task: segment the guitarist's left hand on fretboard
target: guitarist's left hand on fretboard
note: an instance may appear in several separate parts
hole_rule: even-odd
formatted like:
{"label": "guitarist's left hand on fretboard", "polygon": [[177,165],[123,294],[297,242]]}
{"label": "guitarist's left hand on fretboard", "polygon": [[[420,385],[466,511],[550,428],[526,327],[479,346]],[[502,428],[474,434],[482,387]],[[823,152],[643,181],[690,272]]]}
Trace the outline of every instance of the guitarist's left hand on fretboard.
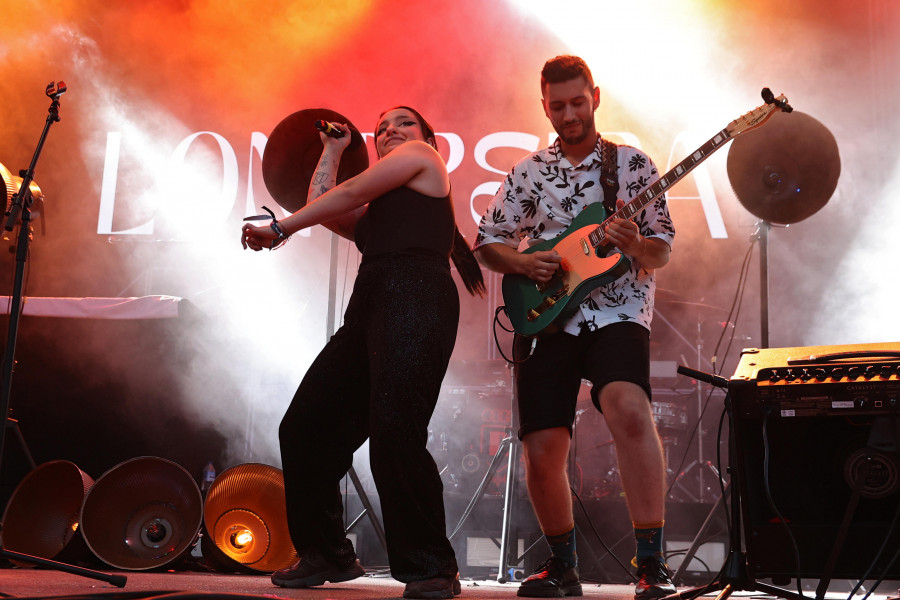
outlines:
{"label": "guitarist's left hand on fretboard", "polygon": [[[634,222],[627,219],[613,219],[607,226],[605,232],[605,241],[607,245],[614,246],[624,253],[636,258],[640,257],[643,253],[646,239],[641,235],[638,227]],[[617,209],[621,209],[624,205],[623,200],[617,200]]]}

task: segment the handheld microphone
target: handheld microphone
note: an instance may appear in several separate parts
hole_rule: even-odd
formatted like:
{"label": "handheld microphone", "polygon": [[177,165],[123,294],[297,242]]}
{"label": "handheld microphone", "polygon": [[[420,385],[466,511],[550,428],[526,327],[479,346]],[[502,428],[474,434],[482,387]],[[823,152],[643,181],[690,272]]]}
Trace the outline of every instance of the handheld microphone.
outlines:
{"label": "handheld microphone", "polygon": [[343,131],[333,126],[330,122],[321,119],[317,119],[314,124],[317,129],[325,134],[330,137],[336,138],[340,138],[345,135]]}

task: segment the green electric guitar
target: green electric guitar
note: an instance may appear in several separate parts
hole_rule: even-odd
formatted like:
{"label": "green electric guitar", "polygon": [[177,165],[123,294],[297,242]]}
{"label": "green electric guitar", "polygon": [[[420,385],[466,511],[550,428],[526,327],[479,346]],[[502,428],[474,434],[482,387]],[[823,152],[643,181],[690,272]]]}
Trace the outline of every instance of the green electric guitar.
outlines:
{"label": "green electric guitar", "polygon": [[505,274],[502,281],[502,293],[509,319],[516,332],[525,336],[534,336],[555,331],[559,323],[571,314],[593,289],[611,283],[630,270],[631,264],[628,258],[605,243],[606,224],[614,219],[631,219],[709,156],[737,135],[760,126],[780,109],[788,113],[792,110],[783,94],[775,98],[767,88],[762,91],[766,103],[736,119],[662,177],[637,194],[631,201],[608,217],[602,203],[596,202],[585,207],[562,234],[551,240],[544,241],[529,247],[524,253],[554,250],[562,257],[561,265],[549,282],[538,283],[522,275]]}

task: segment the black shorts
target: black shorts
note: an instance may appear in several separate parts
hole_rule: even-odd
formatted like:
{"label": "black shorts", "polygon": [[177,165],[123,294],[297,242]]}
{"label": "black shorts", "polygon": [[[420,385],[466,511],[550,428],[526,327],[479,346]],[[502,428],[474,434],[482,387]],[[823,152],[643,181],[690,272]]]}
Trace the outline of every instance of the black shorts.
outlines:
{"label": "black shorts", "polygon": [[[592,382],[591,397],[599,411],[599,393],[606,384],[615,381],[626,381],[640,386],[651,397],[649,377],[649,330],[634,322],[613,323],[595,331],[576,336],[561,332],[538,338],[533,354],[524,362],[516,366],[517,392],[519,411],[519,438],[533,431],[556,427],[567,427],[571,435],[575,415],[577,398],[582,379]],[[514,356],[517,361],[528,355],[533,339],[516,335]]]}

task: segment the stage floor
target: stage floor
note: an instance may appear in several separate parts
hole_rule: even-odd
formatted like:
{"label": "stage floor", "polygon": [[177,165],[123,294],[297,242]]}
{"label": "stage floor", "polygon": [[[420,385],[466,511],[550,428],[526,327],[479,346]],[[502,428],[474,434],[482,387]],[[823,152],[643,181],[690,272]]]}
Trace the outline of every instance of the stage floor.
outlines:
{"label": "stage floor", "polygon": [[[177,592],[179,599],[194,597],[229,597],[269,599],[273,598],[337,600],[387,599],[402,598],[403,584],[386,575],[370,573],[354,581],[302,589],[285,589],[274,586],[266,575],[183,572],[103,572],[127,577],[126,585],[120,589],[108,583],[76,575],[41,569],[8,568],[0,570],[0,597],[35,598],[146,598],[165,597]],[[515,598],[519,583],[502,584],[495,581],[463,580],[461,599],[500,599]],[[584,597],[604,598],[611,600],[633,600],[633,586],[584,583]]]}
{"label": "stage floor", "polygon": [[[318,588],[284,589],[272,585],[268,576],[258,575],[186,572],[121,572],[103,571],[107,574],[124,575],[127,579],[125,587],[119,588],[106,582],[67,573],[44,569],[0,568],[0,597],[39,599],[49,598],[62,599],[68,598],[81,600],[90,598],[121,599],[148,599],[157,597],[184,600],[191,598],[219,598],[270,599],[274,598],[335,600],[402,599],[403,584],[381,573],[370,573],[356,580],[340,584],[329,584]],[[516,597],[518,583],[501,584],[493,580],[469,580],[463,579],[461,599],[511,599]],[[583,587],[584,597],[611,600],[633,600],[633,585],[600,584],[584,582]],[[896,584],[868,597],[874,600],[886,600],[897,596]],[[846,598],[846,592],[828,592],[828,600]],[[768,597],[746,592],[735,592],[734,597]],[[814,591],[805,592],[811,600],[814,596]],[[689,588],[680,586],[679,591]],[[834,590],[844,587],[836,585]]]}

